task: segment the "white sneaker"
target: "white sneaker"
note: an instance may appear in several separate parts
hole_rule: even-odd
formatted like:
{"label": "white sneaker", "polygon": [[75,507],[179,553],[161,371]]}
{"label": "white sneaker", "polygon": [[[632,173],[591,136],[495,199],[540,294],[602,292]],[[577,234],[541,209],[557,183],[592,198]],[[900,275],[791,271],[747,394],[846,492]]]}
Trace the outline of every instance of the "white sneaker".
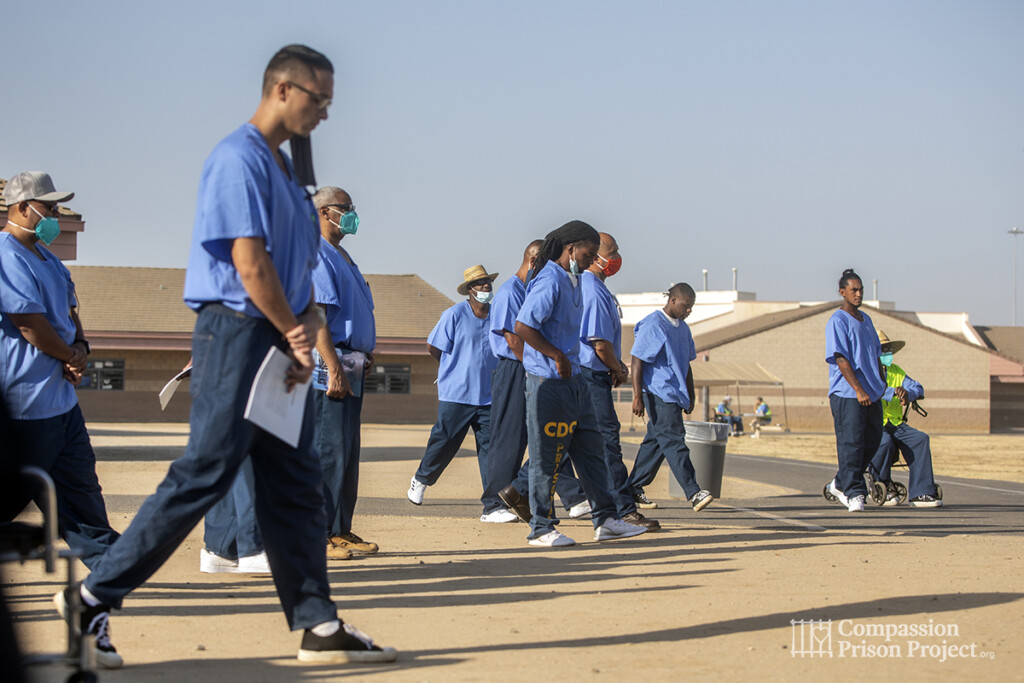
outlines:
{"label": "white sneaker", "polygon": [[203,573],[240,573],[238,560],[234,560],[217,555],[203,548],[200,552],[200,571]]}
{"label": "white sneaker", "polygon": [[571,507],[568,512],[570,518],[577,519],[592,512],[592,507],[588,499]]}
{"label": "white sneaker", "polygon": [[575,541],[555,530],[540,537],[528,540],[529,545],[536,546],[552,547],[569,546],[575,545]]}
{"label": "white sneaker", "polygon": [[834,479],[828,486],[829,492],[836,497],[837,501],[845,507],[849,508],[849,501],[844,493],[840,490],[838,488]]}
{"label": "white sneaker", "polygon": [[408,499],[415,505],[422,505],[425,490],[427,485],[419,481],[413,476],[407,494]]}
{"label": "white sneaker", "polygon": [[595,529],[594,541],[598,541],[611,540],[632,537],[645,533],[648,529],[643,526],[632,525],[620,519],[611,519]]}
{"label": "white sneaker", "polygon": [[518,520],[518,516],[509,510],[502,508],[483,515],[479,518],[481,522],[490,523],[506,523],[515,522]]}
{"label": "white sneaker", "polygon": [[256,574],[270,574],[271,570],[267,556],[265,551],[254,555],[239,558],[237,565],[237,569],[238,573]]}
{"label": "white sneaker", "polygon": [[856,495],[849,500],[848,509],[849,512],[863,512],[865,509],[865,496],[861,495]]}

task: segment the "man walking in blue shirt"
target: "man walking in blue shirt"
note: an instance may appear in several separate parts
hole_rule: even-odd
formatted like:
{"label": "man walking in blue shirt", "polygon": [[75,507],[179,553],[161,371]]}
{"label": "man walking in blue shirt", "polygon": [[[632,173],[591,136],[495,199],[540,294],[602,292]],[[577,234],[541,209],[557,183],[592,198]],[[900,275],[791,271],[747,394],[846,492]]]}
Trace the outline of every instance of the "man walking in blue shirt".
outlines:
{"label": "man walking in blue shirt", "polygon": [[[88,608],[79,627],[106,634],[109,609],[120,608],[123,598],[160,568],[206,512],[230,487],[247,455],[253,463],[257,517],[280,601],[291,630],[305,630],[297,658],[320,663],[395,661],[395,649],[381,649],[357,629],[341,622],[331,598],[322,543],[325,526],[321,468],[312,449],[313,411],[307,384],[313,368],[312,351],[324,314],[314,302],[311,277],[319,240],[314,208],[306,190],[296,181],[296,169],[279,148],[287,139],[308,135],[326,117],[333,93],[333,67],[324,55],[299,44],[280,49],[265,69],[262,98],[253,118],[218,144],[205,163],[201,178],[184,299],[198,314],[193,337],[191,433],[184,455],[174,461],[157,491],[144,502],[131,525],[82,584],[81,596]],[[294,448],[243,418],[254,376],[273,347],[287,354],[292,362],[286,377],[289,390],[307,392],[298,446]],[[54,599],[66,616],[69,594],[59,593]]]}
{"label": "man walking in blue shirt", "polygon": [[667,459],[672,472],[682,487],[694,511],[700,511],[713,501],[712,495],[697,484],[686,441],[683,413],[690,414],[693,408],[694,387],[690,364],[696,357],[692,336],[685,320],[692,310],[695,300],[695,292],[687,283],[678,283],[668,291],[669,299],[664,308],[649,315],[635,325],[631,367],[634,393],[633,413],[638,417],[648,416],[647,431],[636,458],[628,483],[638,497],[645,498],[642,489],[653,481],[663,460]]}
{"label": "man walking in blue shirt", "polygon": [[[465,269],[462,282],[457,288],[458,293],[468,298],[444,311],[428,338],[429,353],[439,362],[437,383],[439,404],[437,421],[432,429],[424,455],[407,492],[408,499],[414,504],[421,505],[426,487],[434,485],[462,445],[469,428],[473,428],[481,478],[484,491],[488,489],[488,451],[490,438],[491,376],[497,362],[490,349],[490,303],[493,297],[492,284],[498,273],[489,274],[481,264]],[[485,519],[486,510],[480,521],[502,521]]]}
{"label": "man walking in blue shirt", "polygon": [[313,272],[315,299],[325,313],[327,324],[319,331],[316,348],[317,367],[314,373],[315,446],[324,474],[327,521],[327,556],[331,559],[350,559],[353,554],[367,555],[378,552],[378,544],[365,541],[351,531],[358,492],[360,441],[360,424],[363,378],[372,365],[376,338],[373,297],[368,284],[348,252],[341,244],[346,235],[356,235],[359,219],[350,195],[339,187],[323,187],[312,197],[318,213],[320,234],[317,264]]}

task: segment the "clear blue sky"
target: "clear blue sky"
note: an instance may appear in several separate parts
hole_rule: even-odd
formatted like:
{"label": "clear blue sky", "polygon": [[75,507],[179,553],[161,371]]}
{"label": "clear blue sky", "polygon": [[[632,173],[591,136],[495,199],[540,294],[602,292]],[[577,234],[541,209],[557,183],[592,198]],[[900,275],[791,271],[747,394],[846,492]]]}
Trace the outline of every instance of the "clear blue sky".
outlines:
{"label": "clear blue sky", "polygon": [[4,9],[4,85],[0,177],[29,169],[50,171],[59,187],[78,192],[71,205],[87,218],[78,264],[185,267],[199,170],[215,143],[251,116],[258,102],[263,67],[277,48],[293,41],[325,52],[336,65],[335,105],[313,136],[318,181],[350,190],[362,219],[360,233],[344,242],[367,273],[417,273],[453,298],[463,269],[475,263],[511,275],[527,242],[576,217],[618,237],[625,265],[609,283],[615,292],[653,291],[684,280],[700,288],[701,269],[709,268],[711,289],[731,288],[731,267],[739,267],[740,287],[767,301],[835,299],[838,273],[851,266],[902,309],[970,312],[974,324],[1010,324],[1014,241],[1005,231],[1024,222],[1024,2],[1009,1],[535,2],[264,2],[185,2],[15,3]]}

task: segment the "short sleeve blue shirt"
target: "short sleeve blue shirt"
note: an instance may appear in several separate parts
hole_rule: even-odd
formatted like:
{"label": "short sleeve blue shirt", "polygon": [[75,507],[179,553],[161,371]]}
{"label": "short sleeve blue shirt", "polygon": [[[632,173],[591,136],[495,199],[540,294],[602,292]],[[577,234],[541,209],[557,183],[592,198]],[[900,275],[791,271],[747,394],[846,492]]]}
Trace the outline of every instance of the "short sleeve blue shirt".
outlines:
{"label": "short sleeve blue shirt", "polygon": [[[580,287],[574,287],[568,273],[557,263],[549,261],[529,284],[523,304],[517,316],[517,321],[537,330],[546,340],[565,354],[571,363],[573,376],[579,373],[580,328],[583,309]],[[529,373],[546,378],[559,378],[555,362],[526,343],[523,354],[524,369]]]}
{"label": "short sleeve blue shirt", "polygon": [[196,310],[208,303],[219,303],[252,317],[264,317],[248,297],[231,257],[232,240],[239,238],[262,238],[293,313],[298,314],[308,307],[311,291],[311,272],[315,264],[319,231],[314,208],[304,189],[292,180],[294,172],[287,156],[281,153],[289,172],[282,172],[259,129],[247,122],[221,141],[206,160],[201,176],[189,262],[185,278],[184,299],[187,305]]}
{"label": "short sleeve blue shirt", "polygon": [[495,294],[490,306],[491,333],[489,341],[492,352],[496,357],[518,361],[519,360],[511,350],[504,337],[504,332],[514,333],[514,329],[516,318],[526,295],[526,287],[517,276],[513,276],[503,283]]}
{"label": "short sleeve blue shirt", "polygon": [[695,347],[689,327],[683,320],[679,320],[678,326],[674,325],[661,309],[647,316],[634,326],[634,343],[630,354],[644,362],[642,379],[643,387],[666,402],[678,404],[685,410],[691,406],[691,400],[685,383],[690,370],[689,364],[696,358]]}
{"label": "short sleeve blue shirt", "polygon": [[491,375],[498,362],[489,348],[488,338],[491,334],[489,316],[481,319],[475,315],[468,301],[462,301],[444,311],[428,338],[428,343],[442,351],[437,380],[438,400],[477,406],[485,406],[491,404]]}
{"label": "short sleeve blue shirt", "polygon": [[583,313],[580,336],[583,343],[580,348],[580,364],[595,371],[608,373],[609,369],[593,350],[593,341],[603,340],[612,344],[616,359],[621,358],[621,323],[617,301],[602,280],[590,271],[585,271],[579,276],[583,297]]}
{"label": "short sleeve blue shirt", "polygon": [[840,372],[835,357],[838,354],[846,358],[854,369],[856,378],[873,403],[880,399],[887,387],[878,370],[881,346],[871,318],[861,310],[863,320],[859,321],[842,309],[838,309],[831,316],[826,327],[826,360],[829,370],[829,395],[837,395],[844,398],[856,398],[856,393]]}
{"label": "short sleeve blue shirt", "polygon": [[25,340],[20,331],[9,319],[9,314],[42,314],[62,339],[70,345],[74,340],[76,331],[69,309],[77,304],[74,285],[69,272],[62,262],[40,243],[35,246],[44,259],[40,259],[10,234],[0,232],[0,354],[0,387],[13,419],[22,420],[46,419],[66,413],[78,403],[74,387],[63,376],[63,362],[44,353]]}
{"label": "short sleeve blue shirt", "polygon": [[343,344],[354,351],[371,352],[375,346],[375,323],[373,298],[368,284],[355,263],[350,264],[330,242],[320,237],[317,262],[312,275],[315,301],[325,306],[327,323],[333,344]]}

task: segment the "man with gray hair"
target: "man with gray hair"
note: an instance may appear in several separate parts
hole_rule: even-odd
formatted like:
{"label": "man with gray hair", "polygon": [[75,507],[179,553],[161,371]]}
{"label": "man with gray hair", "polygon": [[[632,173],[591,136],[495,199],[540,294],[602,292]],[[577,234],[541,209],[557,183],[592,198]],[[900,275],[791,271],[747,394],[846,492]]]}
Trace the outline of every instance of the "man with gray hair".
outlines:
{"label": "man with gray hair", "polygon": [[314,357],[316,362],[313,379],[315,420],[314,446],[318,452],[324,477],[327,520],[326,551],[328,559],[348,560],[355,554],[372,554],[378,552],[378,545],[364,540],[352,532],[352,521],[358,493],[360,442],[360,424],[363,378],[372,366],[376,338],[373,297],[368,284],[356,264],[341,243],[345,236],[357,234],[359,219],[350,195],[341,188],[329,186],[318,190],[313,198],[319,220],[320,236],[316,266],[313,271],[314,298],[326,315],[326,324],[318,333]]}

